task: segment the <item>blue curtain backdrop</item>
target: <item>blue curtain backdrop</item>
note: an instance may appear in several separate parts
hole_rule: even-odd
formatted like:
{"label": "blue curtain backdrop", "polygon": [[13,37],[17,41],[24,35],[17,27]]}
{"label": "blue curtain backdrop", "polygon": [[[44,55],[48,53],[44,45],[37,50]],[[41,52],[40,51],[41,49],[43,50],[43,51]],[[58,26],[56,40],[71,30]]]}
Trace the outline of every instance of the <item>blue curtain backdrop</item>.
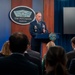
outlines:
{"label": "blue curtain backdrop", "polygon": [[55,27],[54,25],[54,29],[56,33],[60,33],[60,38],[55,41],[57,46],[58,45],[59,45],[64,47],[66,51],[67,52],[71,50],[72,50],[71,44],[70,41],[73,36],[75,36],[75,35],[65,34],[63,34],[63,7],[75,7],[75,0],[55,0],[54,3],[54,21],[55,19],[54,23]]}
{"label": "blue curtain backdrop", "polygon": [[11,0],[0,0],[0,51],[2,47],[2,45],[3,45],[5,41],[7,41],[11,33],[11,21],[9,19],[9,15],[8,17],[9,12],[11,9]]}

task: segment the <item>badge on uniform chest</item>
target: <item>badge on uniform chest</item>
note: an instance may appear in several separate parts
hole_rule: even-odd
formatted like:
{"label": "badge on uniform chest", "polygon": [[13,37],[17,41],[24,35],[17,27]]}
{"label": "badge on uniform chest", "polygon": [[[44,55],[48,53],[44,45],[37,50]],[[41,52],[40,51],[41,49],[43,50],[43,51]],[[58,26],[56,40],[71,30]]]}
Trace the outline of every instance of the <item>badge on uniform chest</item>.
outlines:
{"label": "badge on uniform chest", "polygon": [[45,25],[43,24],[40,25],[42,26],[36,25],[34,25],[34,32],[38,32],[39,29],[40,31],[45,30]]}
{"label": "badge on uniform chest", "polygon": [[45,25],[43,24],[42,23],[42,28],[45,29]]}
{"label": "badge on uniform chest", "polygon": [[34,27],[34,31],[37,32],[37,28],[38,29],[36,24]]}

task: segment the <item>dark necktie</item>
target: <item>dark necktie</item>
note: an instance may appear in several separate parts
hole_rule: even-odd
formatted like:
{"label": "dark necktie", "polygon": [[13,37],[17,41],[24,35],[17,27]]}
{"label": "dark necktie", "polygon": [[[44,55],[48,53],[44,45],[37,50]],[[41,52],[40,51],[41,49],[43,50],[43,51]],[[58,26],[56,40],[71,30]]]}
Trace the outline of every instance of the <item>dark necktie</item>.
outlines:
{"label": "dark necktie", "polygon": [[39,27],[41,27],[41,22],[38,22]]}

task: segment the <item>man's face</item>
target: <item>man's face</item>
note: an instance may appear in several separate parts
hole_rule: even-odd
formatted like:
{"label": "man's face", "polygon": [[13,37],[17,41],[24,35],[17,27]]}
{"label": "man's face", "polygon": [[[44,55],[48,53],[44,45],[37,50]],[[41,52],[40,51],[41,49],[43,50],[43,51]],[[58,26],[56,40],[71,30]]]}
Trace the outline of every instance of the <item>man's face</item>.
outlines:
{"label": "man's face", "polygon": [[73,43],[71,43],[73,50],[75,48],[75,44]]}
{"label": "man's face", "polygon": [[42,19],[42,14],[40,13],[39,12],[36,16],[36,20],[39,21],[43,20]]}

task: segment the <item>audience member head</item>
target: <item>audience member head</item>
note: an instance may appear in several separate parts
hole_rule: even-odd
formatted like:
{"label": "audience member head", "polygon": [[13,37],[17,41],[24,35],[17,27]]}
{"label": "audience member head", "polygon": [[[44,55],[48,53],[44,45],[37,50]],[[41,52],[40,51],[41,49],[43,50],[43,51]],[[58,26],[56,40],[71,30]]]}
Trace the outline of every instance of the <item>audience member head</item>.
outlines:
{"label": "audience member head", "polygon": [[51,42],[48,42],[46,46],[47,48],[48,49],[53,46],[55,46],[55,43],[53,41],[49,41]]}
{"label": "audience member head", "polygon": [[2,47],[1,52],[3,55],[7,56],[11,54],[11,52],[9,48],[9,41],[6,41]]}
{"label": "audience member head", "polygon": [[24,52],[27,48],[27,46],[29,42],[28,37],[24,34],[20,32],[19,32],[12,34],[9,38],[9,47],[12,53],[24,53]]}
{"label": "audience member head", "polygon": [[72,47],[74,50],[75,46],[75,38],[74,36],[71,40]]}
{"label": "audience member head", "polygon": [[36,16],[35,17],[38,22],[42,20],[42,16],[41,12],[36,12]]}
{"label": "audience member head", "polygon": [[59,46],[52,46],[54,47],[50,47],[46,55],[46,64],[45,65],[46,69],[46,73],[49,75],[49,73],[53,72],[54,74],[55,75],[66,75],[66,71],[67,73],[66,68],[66,54],[63,48]]}

